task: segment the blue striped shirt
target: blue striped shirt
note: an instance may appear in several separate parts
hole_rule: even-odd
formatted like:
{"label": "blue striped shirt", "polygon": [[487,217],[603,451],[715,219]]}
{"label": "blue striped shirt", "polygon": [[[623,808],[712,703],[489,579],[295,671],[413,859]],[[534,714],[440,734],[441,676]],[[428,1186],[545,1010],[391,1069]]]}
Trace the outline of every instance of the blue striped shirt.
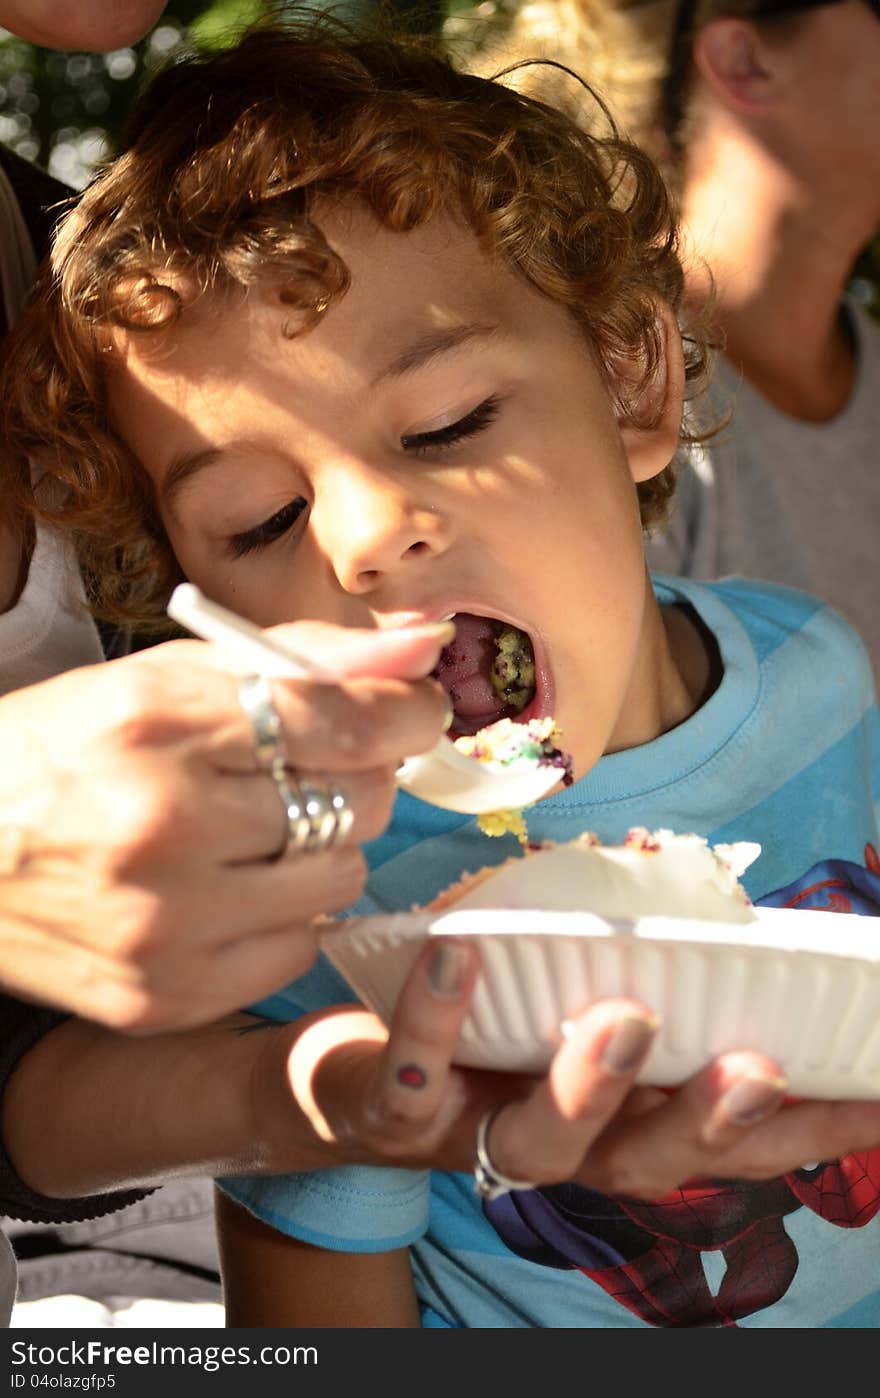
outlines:
{"label": "blue striped shirt", "polygon": [[[831,1168],[815,1167],[775,1181],[721,1187],[676,1209],[631,1208],[574,1187],[516,1195],[483,1210],[469,1175],[354,1167],[303,1175],[222,1180],[226,1192],[279,1230],[320,1246],[345,1251],[381,1251],[409,1244],[425,1327],[615,1327],[657,1325],[827,1326],[860,1327],[880,1325],[880,1151]],[[634,825],[699,833],[713,842],[758,840],[763,853],[742,879],[753,900],[792,882],[821,860],[832,858],[864,863],[866,845],[877,847],[880,797],[880,726],[870,665],[858,637],[839,615],[809,596],[781,587],[732,578],[709,584],[655,577],[660,604],[692,606],[719,644],[724,673],[718,689],[688,721],[644,746],[606,756],[584,778],[529,811],[530,838],[564,841],[591,829],[606,843],[619,842]],[[502,861],[512,852],[508,840],[485,840],[472,818],[440,810],[401,793],[388,831],[366,849],[371,872],[366,893],[351,913],[398,911],[427,901],[467,870]],[[354,996],[333,968],[321,960],[311,973],[255,1008],[284,1020]],[[835,1214],[831,1196],[857,1199],[857,1222]]]}

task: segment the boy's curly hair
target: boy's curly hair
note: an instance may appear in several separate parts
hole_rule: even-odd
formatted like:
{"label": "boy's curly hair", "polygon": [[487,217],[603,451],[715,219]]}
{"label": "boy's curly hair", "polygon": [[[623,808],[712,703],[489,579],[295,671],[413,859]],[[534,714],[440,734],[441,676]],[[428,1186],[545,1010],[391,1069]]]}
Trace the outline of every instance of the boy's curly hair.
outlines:
{"label": "boy's curly hair", "polygon": [[[655,312],[657,297],[678,309],[683,279],[669,202],[655,165],[613,130],[601,140],[586,134],[568,117],[502,84],[457,71],[428,41],[363,33],[316,15],[252,30],[235,49],[187,56],[156,77],[138,105],[123,150],[65,215],[24,317],[11,338],[2,380],[5,496],[24,518],[40,517],[74,536],[95,614],[117,621],[155,622],[180,574],[159,517],[150,481],[114,432],[107,411],[106,375],[119,335],[142,335],[173,326],[194,296],[273,282],[303,333],[348,288],[349,272],[309,215],[317,198],[358,198],[389,229],[405,233],[441,212],[465,220],[485,247],[505,259],[538,290],[569,309],[591,344],[624,411],[639,395],[631,374],[615,376],[615,364],[639,365],[645,383],[661,361],[662,342]],[[662,517],[674,486],[670,468],[639,488],[645,527]],[[687,376],[694,383],[704,370],[704,348],[696,337],[685,337]]]}

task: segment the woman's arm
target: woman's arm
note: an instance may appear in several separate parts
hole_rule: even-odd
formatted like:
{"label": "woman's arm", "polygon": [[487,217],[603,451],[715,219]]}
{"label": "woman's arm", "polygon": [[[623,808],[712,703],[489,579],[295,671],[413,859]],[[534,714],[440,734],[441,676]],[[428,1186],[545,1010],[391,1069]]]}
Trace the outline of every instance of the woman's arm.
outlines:
{"label": "woman's arm", "polygon": [[[13,1219],[44,1223],[68,1222],[83,1219],[94,1219],[120,1208],[143,1197],[143,1191],[83,1196],[75,1199],[55,1200],[33,1191],[17,1174],[0,1143],[0,1212]],[[66,1016],[43,1006],[25,1003],[0,993],[0,1098],[9,1079],[21,1061],[45,1035],[64,1022]]]}
{"label": "woman's arm", "polygon": [[[241,1012],[209,1026],[138,1039],[84,1020],[70,1019],[51,1029],[22,1056],[8,1079],[0,1106],[0,1131],[12,1168],[31,1191],[55,1200],[124,1189],[148,1188],[175,1178],[299,1172],[346,1164],[387,1162],[423,1168],[428,1158],[454,1165],[469,1158],[475,1120],[488,1098],[509,1097],[511,1081],[498,1073],[474,1081],[473,1090],[449,1065],[478,968],[472,952],[463,949],[463,971],[456,989],[436,990],[432,968],[439,949],[429,948],[413,970],[402,1000],[403,1011],[392,1034],[359,1004],[321,1010],[285,1024]],[[423,1064],[426,1085],[418,1094],[400,1083],[396,1065],[403,1061]]]}
{"label": "woman's arm", "polygon": [[551,1184],[572,1178],[603,1193],[656,1199],[694,1177],[771,1179],[810,1159],[831,1159],[880,1144],[880,1103],[804,1102],[783,1105],[784,1083],[777,1065],[759,1053],[732,1052],[722,1055],[672,1095],[633,1085],[656,1026],[645,1007],[629,1001],[600,1001],[574,1019],[545,1077],[529,1078],[451,1068],[451,1060],[476,977],[477,961],[467,942],[430,941],[413,968],[389,1029],[359,1005],[322,1010],[283,1025],[240,1014],[212,1026],[149,1038],[133,1038],[71,1019],[50,1032],[25,1055],[9,1080],[1,1107],[5,1149],[23,1182],[54,1199],[150,1186],[175,1178],[296,1173],[344,1165],[387,1165],[407,1169],[470,1170],[478,1122],[491,1106],[505,1104],[493,1120],[488,1149],[496,1170],[515,1179]]}
{"label": "woman's arm", "polygon": [[420,1321],[407,1249],[361,1254],[328,1251],[294,1239],[265,1224],[217,1190],[217,1227],[227,1327],[359,1328],[418,1328]]}
{"label": "woman's arm", "polygon": [[[346,676],[337,686],[278,679],[271,688],[287,762],[306,778],[310,772],[337,785],[354,820],[346,838],[301,858],[276,858],[289,822],[275,784],[260,765],[252,720],[241,704],[239,677],[228,673],[222,647],[176,640],[105,664],[87,665],[0,697],[0,989],[130,1033],[154,1033],[210,1023],[305,973],[316,959],[314,918],[353,904],[364,886],[365,868],[359,845],[376,837],[388,823],[400,751],[421,752],[437,741],[449,702],[427,675],[441,650],[443,628],[360,633],[302,623],[294,631],[309,654]],[[13,586],[0,561],[0,591]]]}
{"label": "woman's arm", "polygon": [[[155,1186],[170,1179],[259,1170],[266,1165],[267,1146],[262,1136],[259,1105],[268,1093],[269,1083],[260,1083],[260,1065],[265,1059],[265,1034],[242,1032],[257,1021],[246,1015],[234,1015],[216,1025],[137,1040],[86,1021],[69,1019],[50,1031],[24,1055],[6,1083],[0,1118],[4,1148],[17,1175],[35,1193],[57,1199]],[[297,1026],[285,1025],[277,1030],[291,1040]],[[278,1168],[297,1168],[296,1160]]]}

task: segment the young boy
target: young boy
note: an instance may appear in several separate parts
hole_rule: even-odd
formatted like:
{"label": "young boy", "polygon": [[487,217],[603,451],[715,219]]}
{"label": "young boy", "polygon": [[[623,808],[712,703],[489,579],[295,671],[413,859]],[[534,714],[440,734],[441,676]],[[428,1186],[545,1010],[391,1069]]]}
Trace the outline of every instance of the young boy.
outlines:
{"label": "young boy", "polygon": [[[565,840],[586,829],[614,842],[636,823],[763,845],[747,885],[755,899],[795,880],[821,858],[876,858],[877,716],[869,665],[856,635],[815,599],[735,579],[712,585],[648,578],[642,535],[669,498],[686,381],[698,377],[702,355],[675,323],[682,280],[667,203],[654,168],[624,141],[591,139],[554,112],[401,43],[351,39],[319,21],[309,31],[257,31],[234,52],[178,66],[159,79],[141,106],[128,151],[85,195],[57,242],[52,275],[14,353],[16,392],[9,431],[67,491],[53,517],[76,534],[99,608],[131,615],[160,611],[179,575],[262,625],[303,615],[351,626],[392,626],[456,616],[455,731],[470,731],[503,711],[479,657],[486,628],[499,621],[519,629],[535,657],[535,683],[522,716],[554,715],[578,779],[529,812],[531,838]],[[370,1286],[380,1323],[441,1326],[870,1325],[880,1321],[878,1153],[818,1164],[795,1135],[785,1167],[729,1150],[718,1182],[655,1190],[673,1135],[647,1137],[641,1175],[612,1169],[618,1142],[668,1111],[653,1092],[636,1097],[600,1137],[596,1163],[573,1184],[518,1189],[481,1203],[469,1174],[354,1170],[226,1183],[221,1217],[232,1324],[338,1324],[360,1314],[358,1292]],[[400,796],[390,830],[371,847],[368,896],[355,911],[409,908],[471,868],[509,855],[505,841],[487,842],[472,820]],[[729,1090],[729,1119],[754,1123],[779,1107],[785,1081],[766,1063]],[[325,965],[260,1008],[283,1020],[351,996]],[[562,1178],[535,1163],[554,1143],[536,1129],[528,1175],[504,1111],[491,1126],[491,1160],[518,1178]],[[620,1072],[641,1063],[651,1041],[650,1017],[633,1015]],[[404,1265],[370,1270],[369,1258],[386,1252]]]}

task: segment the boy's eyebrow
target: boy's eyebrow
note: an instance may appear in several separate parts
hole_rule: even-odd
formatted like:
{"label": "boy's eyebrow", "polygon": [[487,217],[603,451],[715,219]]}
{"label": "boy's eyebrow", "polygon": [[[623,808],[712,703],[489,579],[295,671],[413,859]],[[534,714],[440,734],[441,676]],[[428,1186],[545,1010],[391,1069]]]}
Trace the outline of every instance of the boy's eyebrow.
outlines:
{"label": "boy's eyebrow", "polygon": [[[498,325],[472,323],[428,331],[403,349],[375,376],[370,385],[371,390],[388,378],[401,377],[422,367],[436,357],[455,350],[476,338],[488,338],[498,333]],[[166,471],[161,487],[161,494],[169,506],[188,480],[201,471],[216,464],[228,454],[228,449],[210,447],[191,453],[184,453],[174,458]]]}
{"label": "boy's eyebrow", "polygon": [[188,480],[202,470],[218,463],[227,453],[220,447],[209,447],[194,452],[181,454],[172,459],[161,483],[160,493],[169,506]]}
{"label": "boy's eyebrow", "polygon": [[420,368],[439,355],[455,350],[474,338],[494,336],[498,331],[498,325],[473,323],[432,330],[427,332],[401,350],[372,380],[370,387],[374,388],[384,380],[403,376]]}

